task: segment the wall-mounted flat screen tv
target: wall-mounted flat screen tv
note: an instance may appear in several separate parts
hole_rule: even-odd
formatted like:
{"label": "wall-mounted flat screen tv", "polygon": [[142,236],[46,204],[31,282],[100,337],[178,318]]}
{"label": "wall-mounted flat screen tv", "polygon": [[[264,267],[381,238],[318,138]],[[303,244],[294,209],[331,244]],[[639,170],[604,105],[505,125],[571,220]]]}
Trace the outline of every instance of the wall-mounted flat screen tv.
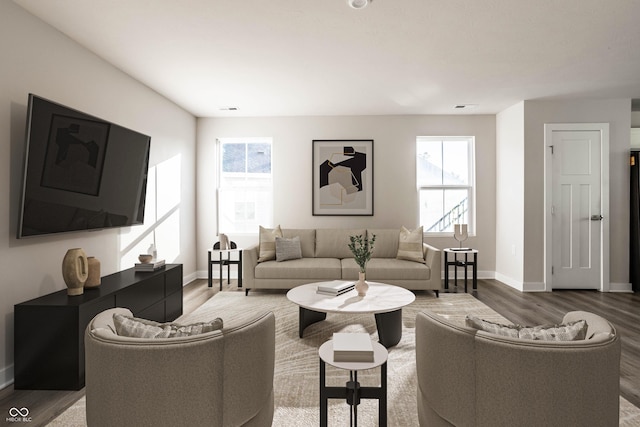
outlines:
{"label": "wall-mounted flat screen tv", "polygon": [[151,137],[29,93],[28,105],[24,178],[17,237],[21,238],[48,234],[129,226],[143,223],[144,217],[148,165]]}

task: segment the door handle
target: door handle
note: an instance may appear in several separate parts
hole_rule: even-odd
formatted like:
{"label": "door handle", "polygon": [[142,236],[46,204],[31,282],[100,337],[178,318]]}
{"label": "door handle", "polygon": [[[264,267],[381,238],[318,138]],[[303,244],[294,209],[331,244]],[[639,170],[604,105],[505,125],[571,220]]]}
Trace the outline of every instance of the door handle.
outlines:
{"label": "door handle", "polygon": [[603,216],[601,215],[592,215],[590,219],[592,220],[590,221],[601,221],[603,220]]}

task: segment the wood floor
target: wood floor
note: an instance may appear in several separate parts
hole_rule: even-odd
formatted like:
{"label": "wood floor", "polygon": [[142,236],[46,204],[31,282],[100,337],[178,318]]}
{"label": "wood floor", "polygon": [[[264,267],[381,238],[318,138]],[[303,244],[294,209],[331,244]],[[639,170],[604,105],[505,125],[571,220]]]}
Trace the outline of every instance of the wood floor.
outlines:
{"label": "wood floor", "polygon": [[[566,311],[579,310],[589,311],[603,316],[613,323],[622,337],[621,378],[621,395],[640,408],[640,293],[602,293],[594,291],[556,291],[549,293],[522,293],[494,280],[479,280],[477,291],[473,292],[474,296],[510,320],[515,323],[530,325],[560,322]],[[84,394],[84,390],[76,391],[61,391],[15,390],[10,386],[0,391],[0,420],[8,416],[9,408],[28,408],[32,419],[29,425],[33,427],[45,425],[65,410]],[[207,280],[197,280],[184,287],[184,313],[189,313],[201,305],[219,290],[216,282],[212,288],[207,288]],[[223,291],[240,291],[235,284],[225,285]]]}

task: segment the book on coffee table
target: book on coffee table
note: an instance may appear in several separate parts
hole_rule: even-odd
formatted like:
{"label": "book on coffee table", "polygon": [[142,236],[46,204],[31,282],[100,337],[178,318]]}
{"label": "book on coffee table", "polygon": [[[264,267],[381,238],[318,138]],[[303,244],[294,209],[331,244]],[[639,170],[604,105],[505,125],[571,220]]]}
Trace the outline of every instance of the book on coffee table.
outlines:
{"label": "book on coffee table", "polygon": [[334,361],[339,362],[374,362],[374,354],[373,345],[369,334],[365,333],[333,333],[333,343]]}
{"label": "book on coffee table", "polygon": [[317,293],[322,294],[337,296],[354,289],[354,282],[334,281],[329,282],[323,282],[317,285]]}

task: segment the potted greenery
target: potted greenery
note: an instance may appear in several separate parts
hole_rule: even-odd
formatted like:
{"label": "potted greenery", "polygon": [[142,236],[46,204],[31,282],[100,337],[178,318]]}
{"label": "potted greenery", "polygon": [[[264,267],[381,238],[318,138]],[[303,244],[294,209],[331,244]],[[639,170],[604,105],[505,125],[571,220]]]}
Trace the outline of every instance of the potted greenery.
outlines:
{"label": "potted greenery", "polygon": [[370,239],[361,235],[350,236],[350,242],[348,246],[354,256],[355,261],[358,265],[360,270],[359,273],[359,279],[355,286],[359,296],[365,296],[368,289],[368,285],[365,281],[366,265],[371,258],[376,237],[374,233]]}

